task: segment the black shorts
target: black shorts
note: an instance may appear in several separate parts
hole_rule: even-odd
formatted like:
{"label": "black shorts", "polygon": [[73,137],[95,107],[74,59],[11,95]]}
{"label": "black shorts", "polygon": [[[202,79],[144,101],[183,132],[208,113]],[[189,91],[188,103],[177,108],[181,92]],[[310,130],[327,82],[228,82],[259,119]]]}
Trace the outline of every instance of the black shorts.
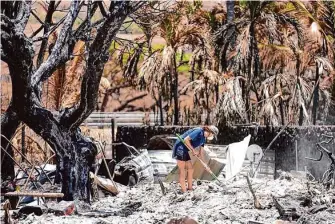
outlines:
{"label": "black shorts", "polygon": [[187,150],[188,149],[186,149],[182,146],[178,146],[176,149],[175,153],[175,157],[174,158],[181,161],[187,161],[191,160],[191,159]]}

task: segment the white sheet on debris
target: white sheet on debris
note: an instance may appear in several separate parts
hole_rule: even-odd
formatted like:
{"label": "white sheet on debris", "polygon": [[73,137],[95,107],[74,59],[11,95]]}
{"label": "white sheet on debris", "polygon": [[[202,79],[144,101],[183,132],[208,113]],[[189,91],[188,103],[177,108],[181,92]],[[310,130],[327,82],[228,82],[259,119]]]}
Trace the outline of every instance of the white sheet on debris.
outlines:
{"label": "white sheet on debris", "polygon": [[239,173],[242,168],[245,158],[251,135],[246,136],[243,141],[230,144],[229,145],[227,153],[227,163],[225,168],[226,174],[226,180],[228,180],[232,178]]}

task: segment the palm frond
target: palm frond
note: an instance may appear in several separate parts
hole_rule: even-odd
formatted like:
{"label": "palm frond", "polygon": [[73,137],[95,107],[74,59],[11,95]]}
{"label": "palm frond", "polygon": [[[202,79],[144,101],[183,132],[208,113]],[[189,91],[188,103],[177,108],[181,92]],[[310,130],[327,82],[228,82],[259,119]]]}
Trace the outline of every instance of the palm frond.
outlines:
{"label": "palm frond", "polygon": [[234,77],[226,81],[224,86],[225,90],[222,94],[216,107],[214,114],[215,120],[216,118],[216,123],[219,123],[225,120],[228,124],[235,120],[236,116],[240,119],[244,121],[246,117],[245,116],[246,112],[245,105],[242,94],[242,89],[240,85],[239,80],[241,77]]}

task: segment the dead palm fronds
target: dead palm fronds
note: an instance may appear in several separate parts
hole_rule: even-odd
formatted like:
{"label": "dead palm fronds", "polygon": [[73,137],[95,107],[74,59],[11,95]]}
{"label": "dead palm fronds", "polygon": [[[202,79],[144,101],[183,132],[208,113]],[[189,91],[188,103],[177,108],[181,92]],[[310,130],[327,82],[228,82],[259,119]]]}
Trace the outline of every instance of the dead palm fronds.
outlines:
{"label": "dead palm fronds", "polygon": [[80,83],[81,75],[77,75],[80,74],[84,59],[85,43],[81,41],[80,41],[76,44],[74,52],[76,52],[76,55],[73,60],[71,65],[68,70],[66,74],[67,79],[64,88],[64,93],[62,96],[62,107],[69,107],[79,101],[80,97]]}
{"label": "dead palm fronds", "polygon": [[131,54],[128,59],[124,69],[124,74],[123,74],[127,79],[131,81],[135,79],[136,76],[137,78],[137,68],[142,51],[142,47],[141,45],[134,50],[134,53]]}
{"label": "dead palm fronds", "polygon": [[288,66],[291,65],[291,68],[294,68],[295,64],[292,64],[292,58],[294,58],[294,53],[290,47],[289,46],[272,44],[263,44],[259,43],[258,46],[260,50],[260,57],[262,61],[262,64],[266,70],[278,70],[283,69],[284,65]]}
{"label": "dead palm fronds", "polygon": [[200,73],[198,79],[187,84],[181,91],[182,94],[184,94],[189,90],[193,90],[194,102],[200,102],[201,105],[195,105],[198,106],[202,106],[206,108],[207,108],[207,112],[210,113],[210,109],[214,103],[214,96],[216,89],[216,85],[222,85],[225,81],[224,76],[216,71],[206,69]]}
{"label": "dead palm fronds", "polygon": [[158,50],[151,55],[145,58],[145,59],[139,71],[139,75],[138,76],[139,78],[144,80],[145,83],[149,83],[157,80],[157,74],[159,73],[159,69],[161,64],[161,56]]}
{"label": "dead palm fronds", "polygon": [[246,112],[245,105],[242,94],[242,89],[240,83],[240,79],[243,77],[234,77],[232,78],[231,78],[226,82],[224,86],[225,90],[221,96],[221,97],[216,107],[216,109],[214,115],[216,118],[216,123],[218,124],[222,122],[226,122],[224,123],[229,124],[237,120],[245,121],[246,117]]}
{"label": "dead palm fronds", "polygon": [[193,89],[195,95],[203,92],[207,90],[206,89],[205,86],[207,82],[208,87],[207,87],[209,91],[214,91],[214,86],[217,84],[221,85],[225,82],[224,77],[224,75],[212,70],[205,69],[205,70],[200,73],[199,78],[199,79],[189,83],[181,90],[181,93],[185,93],[187,90],[192,89]]}
{"label": "dead palm fronds", "polygon": [[74,53],[75,55],[70,65],[66,64],[63,65],[56,70],[48,81],[48,107],[55,108],[53,109],[59,110],[62,108],[72,106],[76,102],[78,102],[80,93],[80,83],[81,75],[77,75],[82,72],[82,70],[84,59],[85,42],[79,41],[76,45],[74,49]]}
{"label": "dead palm fronds", "polygon": [[155,51],[152,55],[148,56],[147,57],[144,61],[139,71],[139,76],[138,74],[139,79],[139,83],[145,86],[146,88],[152,95],[156,95],[158,89],[160,85],[159,86],[159,81],[158,77],[160,72],[160,67],[162,63],[162,59],[159,51]]}
{"label": "dead palm fronds", "polygon": [[[221,40],[220,46],[220,61],[225,64],[221,65],[227,69],[234,70],[236,74],[246,78],[246,89],[243,97],[245,102],[249,118],[252,112],[251,107],[250,98],[253,92],[257,95],[256,89],[260,87],[264,74],[261,74],[261,68],[269,69],[278,68],[282,64],[289,60],[284,51],[279,54],[271,54],[271,58],[266,61],[264,67],[262,59],[267,58],[262,55],[268,55],[272,52],[276,51],[277,46],[284,45],[283,49],[289,46],[289,41],[294,36],[300,46],[302,42],[303,38],[301,26],[296,19],[284,12],[283,7],[286,3],[259,2],[247,1],[244,6],[240,5],[236,6],[241,11],[244,16],[220,27],[214,34],[214,40],[217,41]],[[229,48],[233,39],[236,43],[233,49]],[[262,43],[261,49],[259,43]],[[283,35],[284,32],[287,36]]]}
{"label": "dead palm fronds", "polygon": [[277,106],[279,102],[278,101],[279,98],[283,96],[281,91],[276,93],[272,96],[270,96],[270,92],[273,88],[276,92],[276,86],[273,86],[274,84],[275,79],[279,79],[283,76],[281,75],[277,75],[279,76],[271,76],[265,80],[264,80],[262,84],[261,89],[263,93],[263,97],[262,101],[263,104],[260,110],[259,119],[263,119],[264,117],[264,123],[266,124],[270,124],[274,126],[280,125],[279,124],[279,119],[278,117],[279,111]]}
{"label": "dead palm fronds", "polygon": [[174,79],[175,71],[176,73],[175,51],[172,47],[172,46],[167,45],[164,49],[162,53],[162,58],[160,67],[159,72],[157,78],[161,87],[162,93],[166,96],[172,91],[171,86]]}

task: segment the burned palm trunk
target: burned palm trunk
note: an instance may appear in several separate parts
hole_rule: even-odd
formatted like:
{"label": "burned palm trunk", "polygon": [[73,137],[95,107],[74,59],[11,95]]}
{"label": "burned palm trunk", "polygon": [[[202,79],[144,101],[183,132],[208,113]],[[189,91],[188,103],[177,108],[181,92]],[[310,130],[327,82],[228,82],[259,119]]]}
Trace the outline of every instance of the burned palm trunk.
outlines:
{"label": "burned palm trunk", "polygon": [[178,84],[179,86],[178,79],[178,74],[176,64],[176,57],[174,52],[173,62],[174,64],[171,69],[172,70],[172,74],[173,78],[172,77],[173,85],[173,90],[174,112],[174,125],[177,125],[179,122],[179,113],[178,96]]}
{"label": "burned palm trunk", "polygon": [[319,67],[318,63],[316,61],[316,71],[315,86],[313,96],[313,102],[312,113],[313,125],[317,124],[316,123],[317,117],[317,113],[319,98]]}
{"label": "burned palm trunk", "polygon": [[206,120],[206,125],[209,125],[210,121],[210,113],[211,111],[209,105],[209,97],[208,82],[208,77],[205,77],[205,90],[206,106],[207,111]]}
{"label": "burned palm trunk", "polygon": [[252,72],[253,64],[254,44],[255,38],[254,23],[251,23],[250,27],[250,31],[249,50],[249,54],[247,59],[248,67],[247,82],[245,94],[244,99],[245,97],[246,109],[247,113],[246,114],[246,118],[248,124],[250,121],[250,94],[252,82],[252,80],[254,77],[253,70]]}
{"label": "burned palm trunk", "polygon": [[164,114],[163,105],[163,100],[161,94],[159,96],[159,107],[160,121],[160,125],[163,126],[164,124],[164,119],[163,112]]}
{"label": "burned palm trunk", "polygon": [[[228,0],[226,1],[227,13],[227,23],[230,23],[234,21],[235,13],[234,9],[235,3],[236,2],[232,0]],[[229,38],[232,34],[234,30],[234,27],[230,27],[228,32],[228,36]],[[232,47],[234,44],[235,40],[232,40]]]}

